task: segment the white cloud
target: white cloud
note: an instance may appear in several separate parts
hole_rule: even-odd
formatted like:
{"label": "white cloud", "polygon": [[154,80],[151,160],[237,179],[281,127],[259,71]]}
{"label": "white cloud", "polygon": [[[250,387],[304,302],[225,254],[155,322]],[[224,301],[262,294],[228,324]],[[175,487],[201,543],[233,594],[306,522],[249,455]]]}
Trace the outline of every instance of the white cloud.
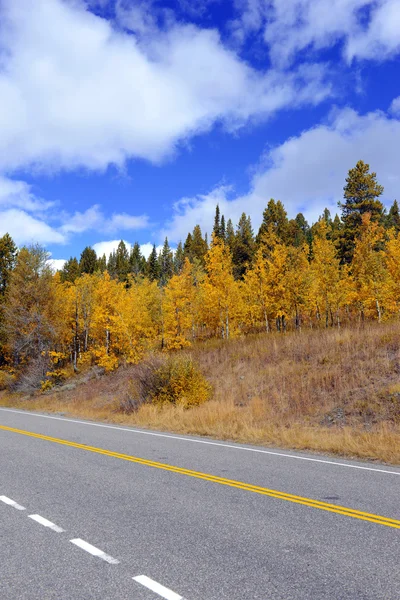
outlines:
{"label": "white cloud", "polygon": [[0,75],[0,170],[7,171],[29,167],[53,171],[78,168],[103,169],[110,164],[123,165],[127,157],[139,157],[156,162],[173,152],[178,142],[192,135],[209,130],[217,120],[231,128],[238,127],[251,118],[270,115],[282,107],[315,104],[332,92],[325,82],[326,69],[310,66],[289,74],[275,71],[257,72],[224,46],[216,30],[201,29],[193,25],[175,24],[149,38],[137,36],[114,27],[112,23],[86,10],[83,1],[51,0],[22,1],[4,0],[0,5],[0,49],[4,66]]}
{"label": "white cloud", "polygon": [[50,258],[48,262],[50,266],[54,273],[55,272],[62,269],[67,261],[64,259],[52,259]]}
{"label": "white cloud", "polygon": [[[102,257],[104,253],[108,259],[112,252],[116,251],[121,240],[113,240],[109,241],[104,241],[93,244],[93,249],[95,250],[98,257]],[[149,242],[146,243],[142,244],[141,243],[140,247],[142,255],[147,259],[149,256],[153,248],[153,244]],[[132,245],[129,241],[123,240],[129,252],[131,251]],[[159,252],[162,248],[162,246],[156,246],[157,252]]]}
{"label": "white cloud", "polygon": [[396,116],[400,116],[400,96],[396,97],[398,98],[393,99],[393,101],[392,101],[389,109],[392,114]]}
{"label": "white cloud", "polygon": [[149,225],[148,217],[146,215],[136,216],[130,215],[126,213],[115,213],[108,217],[104,214],[99,205],[93,205],[83,212],[76,211],[72,216],[65,212],[61,216],[63,223],[60,230],[65,233],[82,233],[89,230],[95,230],[98,232],[114,232],[120,230],[132,230],[143,229]]}
{"label": "white cloud", "polygon": [[237,4],[241,14],[231,25],[235,38],[242,42],[250,32],[263,30],[265,42],[269,45],[271,59],[275,65],[286,65],[299,57],[299,52],[306,50],[308,53],[333,46],[339,42],[343,42],[343,55],[349,62],[354,58],[380,60],[391,57],[400,51],[400,13],[398,0],[248,0]]}
{"label": "white cloud", "polygon": [[218,202],[222,212],[236,224],[243,211],[251,215],[255,229],[259,226],[264,208],[271,197],[283,202],[291,218],[302,211],[310,222],[315,221],[326,206],[334,214],[338,211],[337,202],[343,198],[343,188],[348,170],[361,159],[370,164],[371,169],[377,172],[378,181],[385,186],[384,198],[388,204],[399,197],[400,183],[400,174],[398,166],[400,161],[400,120],[387,117],[384,113],[378,111],[362,116],[349,108],[333,113],[329,122],[312,128],[274,148],[266,154],[251,182],[251,189],[247,195],[231,199],[233,191],[227,187],[218,187],[209,194],[189,199],[184,199],[176,204],[174,218],[159,236],[168,235],[168,239],[177,242],[198,222],[205,232],[212,227],[215,206]]}
{"label": "white cloud", "polygon": [[51,227],[42,220],[35,217],[22,210],[16,208],[0,211],[0,236],[8,232],[18,245],[34,243],[46,244],[57,243],[65,243],[66,239],[64,235]]}

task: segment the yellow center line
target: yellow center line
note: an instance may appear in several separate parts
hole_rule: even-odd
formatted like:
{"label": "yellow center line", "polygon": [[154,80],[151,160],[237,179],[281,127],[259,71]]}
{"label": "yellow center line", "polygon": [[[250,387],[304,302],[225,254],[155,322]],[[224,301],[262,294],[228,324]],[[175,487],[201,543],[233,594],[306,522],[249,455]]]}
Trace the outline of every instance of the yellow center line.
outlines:
{"label": "yellow center line", "polygon": [[259,494],[287,501],[354,518],[363,520],[394,528],[400,529],[400,520],[390,518],[312,499],[280,491],[225,478],[209,474],[137,457],[67,440],[5,426],[0,425],[0,429],[39,439],[112,457],[146,466],[184,475]]}

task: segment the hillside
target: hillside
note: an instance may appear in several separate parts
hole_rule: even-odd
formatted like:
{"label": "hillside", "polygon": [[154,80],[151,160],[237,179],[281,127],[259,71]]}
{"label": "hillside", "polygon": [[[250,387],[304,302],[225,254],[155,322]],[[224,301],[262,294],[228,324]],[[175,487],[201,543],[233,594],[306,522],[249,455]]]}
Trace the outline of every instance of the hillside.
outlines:
{"label": "hillside", "polygon": [[0,405],[63,413],[67,416],[76,416],[177,432],[203,435],[250,443],[319,451],[384,461],[400,464],[400,322],[389,322],[384,324],[370,323],[362,327],[251,335],[226,341],[216,340],[200,343],[185,351],[179,351],[175,356],[184,353],[193,359],[212,386],[212,398],[202,405],[187,409],[180,407],[145,404],[132,411],[127,411],[142,365],[122,367],[106,375],[97,367],[79,373],[63,385],[43,394],[39,392],[31,396],[1,392]]}

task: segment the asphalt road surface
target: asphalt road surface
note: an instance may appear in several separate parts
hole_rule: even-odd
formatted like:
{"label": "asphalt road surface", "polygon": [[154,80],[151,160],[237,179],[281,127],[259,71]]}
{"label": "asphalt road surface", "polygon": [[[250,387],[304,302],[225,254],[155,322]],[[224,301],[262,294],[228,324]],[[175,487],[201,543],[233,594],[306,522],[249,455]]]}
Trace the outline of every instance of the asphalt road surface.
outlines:
{"label": "asphalt road surface", "polygon": [[252,600],[340,600],[400,600],[400,468],[213,441],[10,410],[0,408],[0,600]]}

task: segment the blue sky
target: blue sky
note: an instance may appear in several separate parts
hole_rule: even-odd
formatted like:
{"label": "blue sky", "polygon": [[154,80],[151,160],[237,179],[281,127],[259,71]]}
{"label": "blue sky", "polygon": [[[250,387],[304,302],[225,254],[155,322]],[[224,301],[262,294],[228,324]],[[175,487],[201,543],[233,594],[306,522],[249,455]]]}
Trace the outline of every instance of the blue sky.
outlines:
{"label": "blue sky", "polygon": [[237,222],[243,211],[250,214],[256,229],[270,196],[283,201],[291,217],[301,210],[311,222],[316,220],[326,206],[335,212],[347,172],[360,158],[370,163],[385,188],[384,201],[389,206],[400,193],[400,8],[398,0],[172,0],[166,1],[140,0],[1,0],[0,11],[0,235],[8,231],[19,245],[34,242],[43,243],[58,261],[80,253],[85,245],[93,245],[99,253],[110,251],[120,239],[140,242],[146,252],[153,242],[159,246],[166,234],[173,246],[197,223],[209,231],[217,201],[227,217]]}

